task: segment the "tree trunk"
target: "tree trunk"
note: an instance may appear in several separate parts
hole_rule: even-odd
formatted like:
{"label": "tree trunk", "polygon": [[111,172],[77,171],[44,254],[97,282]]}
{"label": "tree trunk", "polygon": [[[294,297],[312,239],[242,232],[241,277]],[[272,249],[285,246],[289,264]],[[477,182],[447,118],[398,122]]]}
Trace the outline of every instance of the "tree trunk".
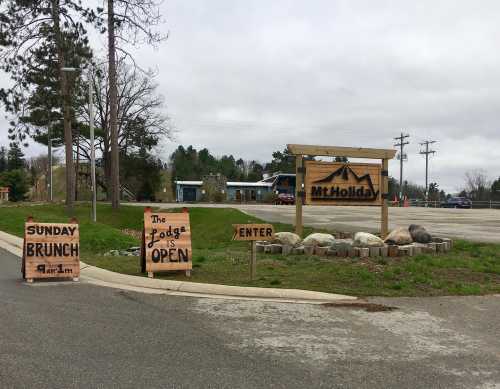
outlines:
{"label": "tree trunk", "polygon": [[79,144],[80,140],[79,139],[79,129],[76,135],[77,136],[76,143],[76,157],[75,178],[75,201],[78,201],[79,181],[80,163],[79,153],[80,149]]}
{"label": "tree trunk", "polygon": [[117,93],[116,60],[115,37],[114,14],[114,0],[108,0],[108,40],[109,74],[109,80],[110,120],[111,155],[111,200],[112,208],[116,209],[119,207],[120,197],[119,164],[118,132],[117,123]]}
{"label": "tree trunk", "polygon": [[54,31],[58,56],[58,66],[62,100],[63,122],[64,128],[65,152],[66,168],[66,205],[68,214],[72,217],[74,209],[75,179],[73,161],[73,139],[71,127],[71,112],[69,91],[67,78],[63,68],[65,65],[65,56],[63,44],[63,40],[60,28],[60,17],[59,0],[52,0],[52,16],[54,27]]}
{"label": "tree trunk", "polygon": [[106,186],[106,199],[111,202],[111,177],[110,156],[110,152],[108,151],[104,151],[103,154],[104,179],[104,182]]}

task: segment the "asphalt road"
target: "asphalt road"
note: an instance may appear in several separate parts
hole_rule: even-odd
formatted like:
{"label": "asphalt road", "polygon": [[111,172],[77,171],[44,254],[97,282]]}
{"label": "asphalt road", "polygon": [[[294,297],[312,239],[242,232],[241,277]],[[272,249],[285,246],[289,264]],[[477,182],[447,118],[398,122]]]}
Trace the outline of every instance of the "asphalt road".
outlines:
{"label": "asphalt road", "polygon": [[[461,238],[474,241],[491,242],[500,243],[500,209],[451,209],[412,207],[405,208],[389,207],[389,220],[390,228],[419,224],[425,226],[432,234],[455,238]],[[365,231],[367,232],[380,231],[380,207],[344,206],[304,206],[303,211],[304,224],[322,229],[349,232]],[[190,207],[234,207],[270,222],[280,222],[294,224],[295,216],[295,206],[280,206],[261,204],[185,204]],[[139,206],[148,205],[169,208],[183,206],[179,204],[164,204],[158,203],[150,204],[130,203]]]}
{"label": "asphalt road", "polygon": [[0,249],[0,388],[320,388],[500,388],[500,296],[390,299],[376,299],[372,301],[398,307],[395,311],[369,313],[361,310],[308,305],[148,295],[79,283],[62,283],[47,282],[30,285],[21,282],[18,259]]}

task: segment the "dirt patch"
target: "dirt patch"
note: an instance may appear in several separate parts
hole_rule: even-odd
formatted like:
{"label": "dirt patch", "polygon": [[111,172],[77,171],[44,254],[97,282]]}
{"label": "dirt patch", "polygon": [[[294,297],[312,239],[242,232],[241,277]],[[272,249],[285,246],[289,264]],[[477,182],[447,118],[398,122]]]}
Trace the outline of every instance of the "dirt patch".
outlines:
{"label": "dirt patch", "polygon": [[388,306],[381,304],[372,303],[366,302],[347,302],[336,302],[326,303],[322,304],[323,307],[330,308],[330,307],[337,308],[346,308],[358,310],[363,310],[367,312],[382,312],[393,311],[399,309],[396,307]]}

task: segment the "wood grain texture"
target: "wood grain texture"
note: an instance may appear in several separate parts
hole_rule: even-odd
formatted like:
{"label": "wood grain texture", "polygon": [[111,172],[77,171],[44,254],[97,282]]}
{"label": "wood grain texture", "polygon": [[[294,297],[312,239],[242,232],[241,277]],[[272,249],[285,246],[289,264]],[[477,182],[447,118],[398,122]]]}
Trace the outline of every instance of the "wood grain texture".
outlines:
{"label": "wood grain texture", "polygon": [[233,240],[244,241],[255,241],[259,240],[266,241],[270,241],[274,240],[274,228],[272,224],[234,224],[233,227],[234,229]]}
{"label": "wood grain texture", "polygon": [[396,153],[396,150],[390,149],[360,148],[349,147],[331,146],[305,145],[293,144],[287,144],[288,149],[292,154],[297,155],[324,156],[346,157],[351,158],[383,159],[393,159]]}
{"label": "wood grain texture", "polygon": [[56,278],[75,278],[79,277],[80,271],[80,259],[79,228],[78,224],[50,223],[44,223],[26,222],[25,227],[23,250],[23,276],[27,279]]}
{"label": "wood grain texture", "polygon": [[192,252],[191,235],[189,213],[154,213],[146,211],[144,214],[144,240],[145,271],[150,272],[156,272],[176,270],[188,270],[192,269]]}
{"label": "wood grain texture", "polygon": [[303,233],[303,215],[302,211],[303,201],[301,194],[303,189],[302,186],[304,182],[304,175],[301,171],[303,164],[303,155],[296,155],[296,175],[295,206],[295,233],[301,237]]}
{"label": "wood grain texture", "polygon": [[315,205],[354,205],[379,206],[382,204],[381,187],[381,164],[353,163],[329,162],[307,161],[305,163],[306,170],[305,183],[305,200],[306,204]]}

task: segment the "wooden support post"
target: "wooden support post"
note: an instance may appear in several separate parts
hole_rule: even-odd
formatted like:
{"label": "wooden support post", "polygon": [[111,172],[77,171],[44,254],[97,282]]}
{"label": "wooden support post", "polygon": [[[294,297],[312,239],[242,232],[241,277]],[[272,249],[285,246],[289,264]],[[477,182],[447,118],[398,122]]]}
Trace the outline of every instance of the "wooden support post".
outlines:
{"label": "wooden support post", "polygon": [[302,208],[303,196],[302,198],[303,190],[302,185],[304,181],[304,176],[302,171],[303,163],[303,155],[296,155],[296,180],[295,203],[296,207],[295,224],[295,233],[301,237],[303,233],[303,221]]}
{"label": "wooden support post", "polygon": [[250,265],[250,279],[253,281],[255,279],[256,275],[256,270],[257,266],[256,259],[257,254],[256,245],[256,241],[251,241],[251,246]]}
{"label": "wooden support post", "polygon": [[386,237],[388,233],[388,197],[387,199],[389,189],[388,186],[388,159],[382,159],[381,190],[382,199],[381,216],[381,236],[383,240]]}

